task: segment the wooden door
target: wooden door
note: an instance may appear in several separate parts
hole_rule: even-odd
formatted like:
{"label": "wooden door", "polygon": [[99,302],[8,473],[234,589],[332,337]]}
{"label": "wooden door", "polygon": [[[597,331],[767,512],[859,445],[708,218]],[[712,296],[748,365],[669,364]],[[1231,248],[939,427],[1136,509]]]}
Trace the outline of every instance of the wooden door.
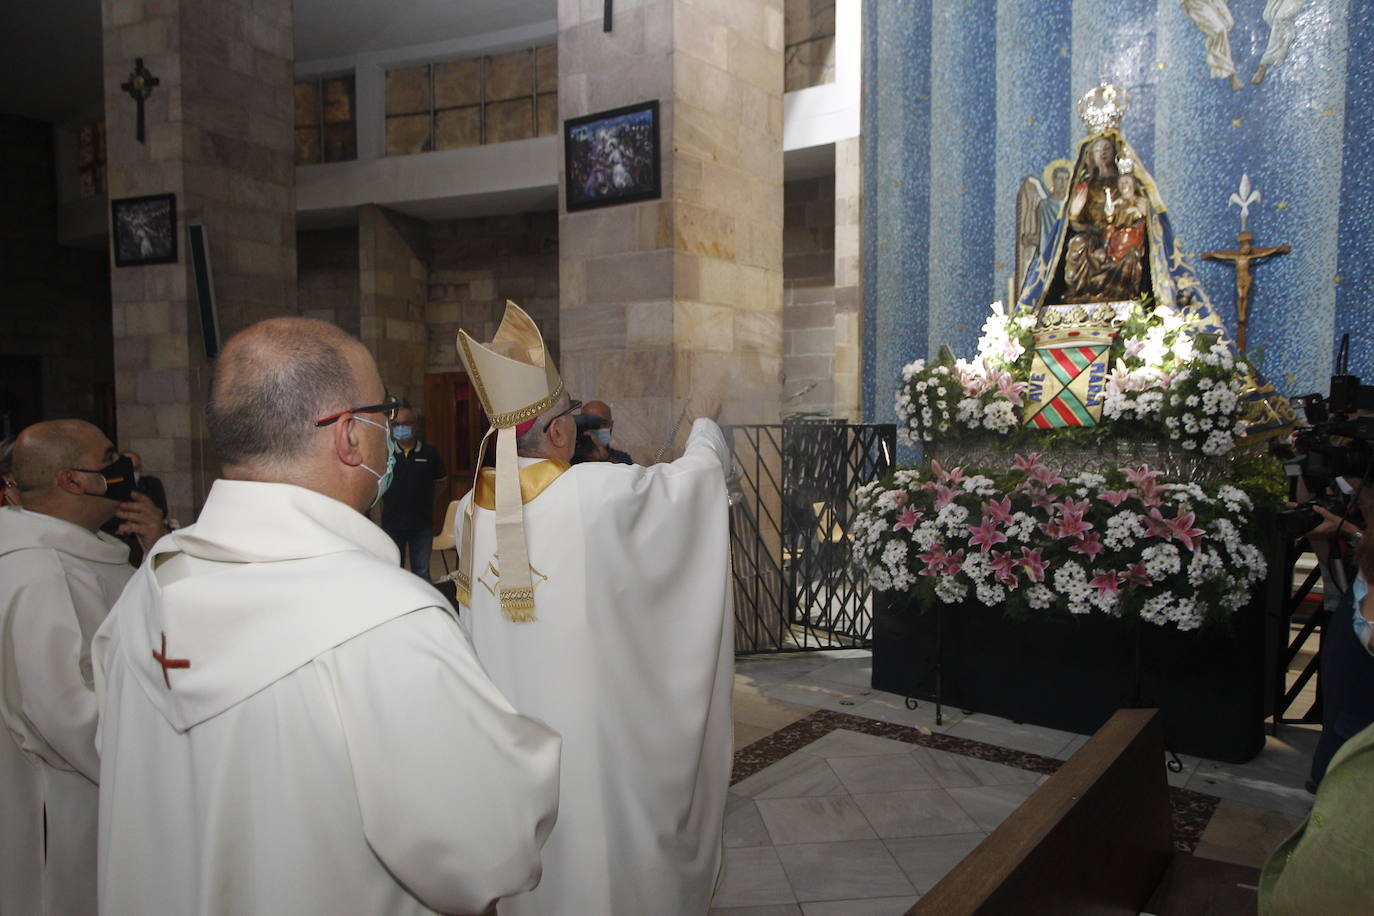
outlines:
{"label": "wooden door", "polygon": [[433,521],[436,534],[442,525],[449,502],[461,498],[472,486],[478,447],[485,429],[485,419],[475,392],[465,372],[426,373],[424,385],[425,440],[436,447],[442,456],[449,474],[446,484],[435,487],[434,514]]}

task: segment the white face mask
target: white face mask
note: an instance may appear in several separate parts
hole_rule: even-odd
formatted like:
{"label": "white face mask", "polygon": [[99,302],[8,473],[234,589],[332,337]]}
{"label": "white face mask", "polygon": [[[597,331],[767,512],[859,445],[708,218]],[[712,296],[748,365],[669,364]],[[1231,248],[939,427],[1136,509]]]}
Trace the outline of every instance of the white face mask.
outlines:
{"label": "white face mask", "polygon": [[603,428],[590,431],[592,435],[603,447],[609,447],[611,439],[611,430]]}

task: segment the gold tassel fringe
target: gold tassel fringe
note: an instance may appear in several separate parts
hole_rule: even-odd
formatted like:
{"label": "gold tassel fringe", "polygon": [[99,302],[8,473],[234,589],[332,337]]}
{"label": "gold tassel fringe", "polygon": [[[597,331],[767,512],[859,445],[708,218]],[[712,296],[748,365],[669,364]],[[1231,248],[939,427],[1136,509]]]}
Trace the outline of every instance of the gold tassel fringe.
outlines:
{"label": "gold tassel fringe", "polygon": [[519,623],[533,622],[536,620],[532,588],[500,588],[500,594],[501,607],[508,620]]}

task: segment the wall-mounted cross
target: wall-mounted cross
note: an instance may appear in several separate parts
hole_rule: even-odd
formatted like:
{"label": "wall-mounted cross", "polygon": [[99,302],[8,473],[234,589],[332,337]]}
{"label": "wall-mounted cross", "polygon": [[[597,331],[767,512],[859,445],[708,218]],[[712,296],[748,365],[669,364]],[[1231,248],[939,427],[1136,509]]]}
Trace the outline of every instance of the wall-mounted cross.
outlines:
{"label": "wall-mounted cross", "polygon": [[1237,306],[1238,326],[1237,345],[1240,352],[1245,353],[1250,295],[1253,285],[1253,277],[1251,273],[1251,264],[1272,256],[1287,254],[1292,250],[1288,245],[1257,247],[1252,246],[1253,237],[1251,231],[1245,230],[1238,234],[1238,249],[1202,252],[1203,259],[1230,262],[1236,271]]}
{"label": "wall-mounted cross", "polygon": [[160,80],[152,75],[144,66],[142,57],[136,59],[136,65],[127,82],[121,84],[120,88],[131,96],[137,102],[137,115],[136,138],[140,143],[144,142],[145,136],[145,108],[144,103],[154,87],[160,84]]}

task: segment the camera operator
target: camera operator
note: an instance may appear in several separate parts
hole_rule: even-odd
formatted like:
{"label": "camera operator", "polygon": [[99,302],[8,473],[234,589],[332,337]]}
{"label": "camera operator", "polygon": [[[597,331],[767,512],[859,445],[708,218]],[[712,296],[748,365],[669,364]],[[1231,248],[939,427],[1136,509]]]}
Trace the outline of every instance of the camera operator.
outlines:
{"label": "camera operator", "polygon": [[1323,728],[1313,759],[1307,788],[1313,792],[1321,781],[1334,754],[1345,741],[1374,722],[1374,649],[1371,644],[1374,603],[1368,592],[1368,582],[1374,579],[1374,540],[1364,538],[1363,522],[1374,509],[1374,500],[1359,478],[1344,481],[1354,486],[1365,513],[1359,520],[1341,516],[1321,505],[1311,505],[1323,521],[1307,533],[1308,542],[1334,560],[1331,567],[1344,571],[1339,559],[1340,550],[1330,551],[1330,544],[1343,542],[1354,545],[1354,582],[1342,581],[1334,593],[1337,600],[1331,617],[1323,631],[1320,653],[1320,675]]}
{"label": "camera operator", "polygon": [[[1332,614],[1323,628],[1320,652],[1320,682],[1323,728],[1313,759],[1307,788],[1314,793],[1335,753],[1345,741],[1374,722],[1374,649],[1370,648],[1374,602],[1368,597],[1368,582],[1374,579],[1374,539],[1363,538],[1366,520],[1374,520],[1374,495],[1364,485],[1374,470],[1374,422],[1369,415],[1374,390],[1346,374],[1338,356],[1339,374],[1332,377],[1331,396],[1308,395],[1293,399],[1293,404],[1308,425],[1294,434],[1292,444],[1295,455],[1286,465],[1296,477],[1296,495],[1301,503],[1280,515],[1279,523],[1288,535],[1304,537],[1321,565],[1325,608]],[[1354,551],[1353,576],[1346,574],[1346,559]]]}
{"label": "camera operator", "polygon": [[576,424],[577,436],[574,452],[570,462],[575,465],[586,462],[608,462],[612,460],[607,446],[593,432],[604,427],[604,420],[599,416],[591,414],[581,414],[573,418]]}

